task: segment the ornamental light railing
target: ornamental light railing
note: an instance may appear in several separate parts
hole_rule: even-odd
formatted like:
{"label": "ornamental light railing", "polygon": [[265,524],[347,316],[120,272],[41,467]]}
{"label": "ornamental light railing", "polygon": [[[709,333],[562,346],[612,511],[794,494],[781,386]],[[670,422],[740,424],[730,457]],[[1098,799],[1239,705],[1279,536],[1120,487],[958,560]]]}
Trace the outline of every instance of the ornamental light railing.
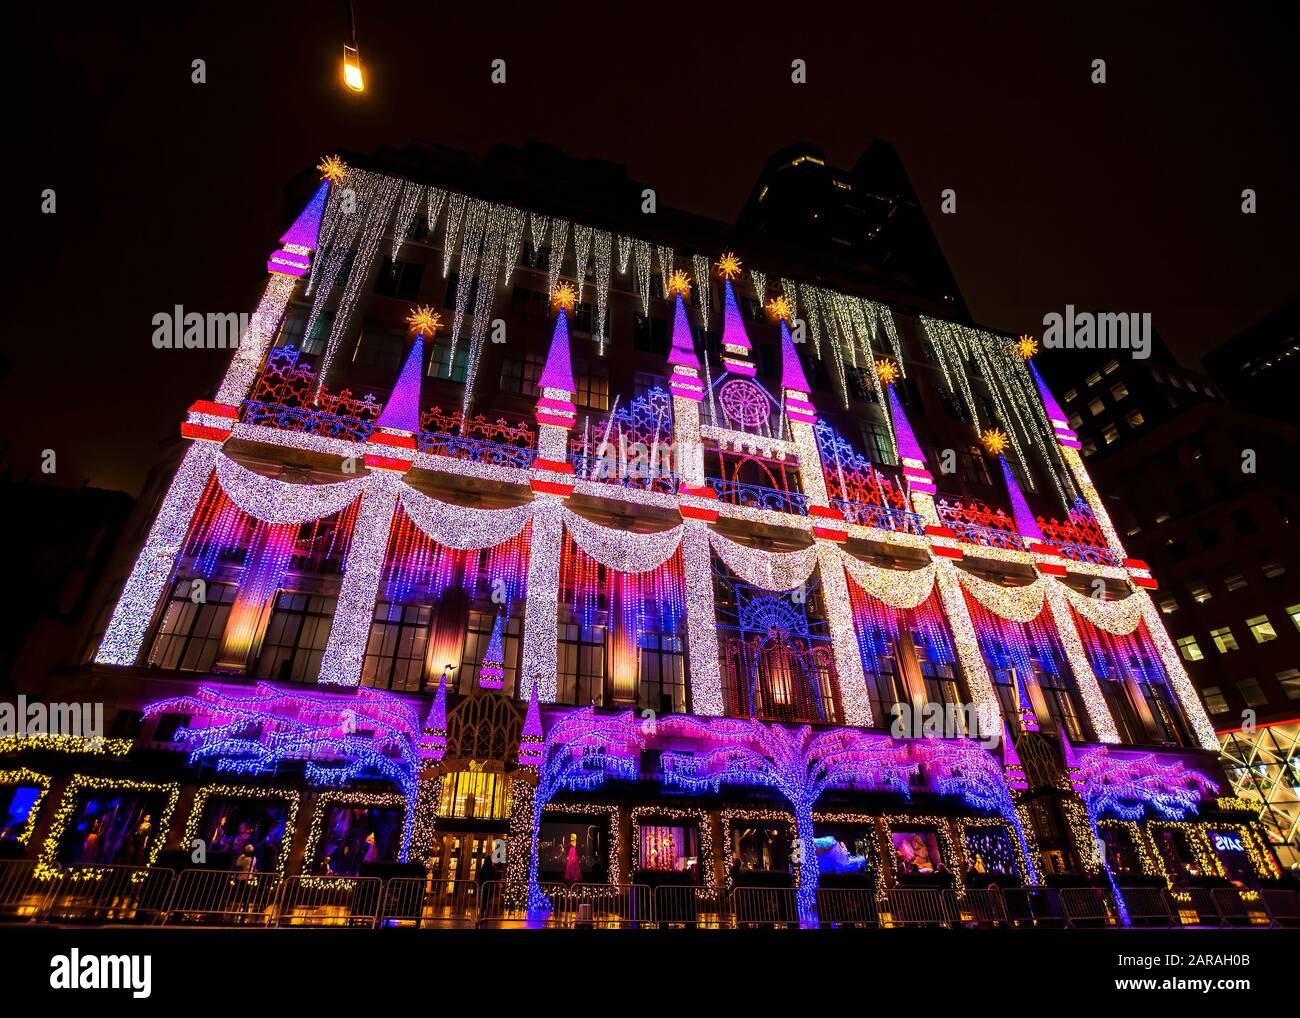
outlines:
{"label": "ornamental light railing", "polygon": [[370,421],[347,417],[305,407],[297,407],[247,400],[243,404],[243,423],[352,441],[363,442],[373,433],[375,425]]}
{"label": "ornamental light railing", "polygon": [[838,498],[830,498],[831,506],[841,511],[847,522],[866,527],[920,535],[925,533],[925,520],[917,514],[904,510],[891,507],[861,503]]}
{"label": "ornamental light railing", "polygon": [[755,484],[741,482],[709,476],[706,481],[721,501],[741,507],[766,510],[804,516],[808,515],[808,498],[803,494]]}
{"label": "ornamental light railing", "polygon": [[418,452],[493,465],[526,469],[532,464],[536,454],[535,447],[524,447],[482,439],[450,435],[445,433],[422,431],[416,438]]}
{"label": "ornamental light railing", "polygon": [[676,494],[679,480],[675,472],[665,467],[634,460],[620,461],[615,457],[577,453],[570,458],[577,478],[589,481],[666,494]]}

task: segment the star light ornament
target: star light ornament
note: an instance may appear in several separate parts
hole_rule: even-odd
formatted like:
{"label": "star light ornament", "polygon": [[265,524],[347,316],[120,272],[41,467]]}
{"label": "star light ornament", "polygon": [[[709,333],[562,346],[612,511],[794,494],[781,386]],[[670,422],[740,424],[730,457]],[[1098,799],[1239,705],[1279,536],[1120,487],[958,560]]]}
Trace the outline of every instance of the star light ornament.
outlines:
{"label": "star light ornament", "polygon": [[322,179],[331,183],[335,183],[341,180],[347,175],[348,167],[337,155],[324,156],[316,168],[320,172]]}
{"label": "star light ornament", "polygon": [[667,293],[689,298],[691,287],[690,277],[684,270],[676,269],[669,275],[667,283]]}
{"label": "star light ornament", "polygon": [[434,336],[441,325],[441,317],[429,306],[417,306],[406,319],[410,334],[415,335]]}
{"label": "star light ornament", "polygon": [[1034,337],[1027,335],[1022,335],[1016,342],[1016,352],[1022,359],[1027,361],[1033,358],[1038,351],[1038,342]]}
{"label": "star light ornament", "polygon": [[719,259],[716,266],[719,277],[729,281],[739,277],[741,273],[742,264],[739,258],[732,252],[725,252]]}

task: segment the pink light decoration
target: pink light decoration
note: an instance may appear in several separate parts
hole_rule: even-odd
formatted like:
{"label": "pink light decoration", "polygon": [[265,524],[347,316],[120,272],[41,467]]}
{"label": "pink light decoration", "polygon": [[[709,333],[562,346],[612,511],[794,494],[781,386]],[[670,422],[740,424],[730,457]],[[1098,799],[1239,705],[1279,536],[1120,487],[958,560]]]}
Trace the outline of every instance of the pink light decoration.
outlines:
{"label": "pink light decoration", "polygon": [[724,347],[730,347],[745,351],[752,351],[752,346],[747,335],[731,282],[730,280],[724,280],[724,299],[722,343]]}
{"label": "pink light decoration", "polygon": [[558,311],[547,359],[538,384],[541,389],[553,389],[571,393],[576,391],[571,367],[569,334],[566,311],[562,306]]}
{"label": "pink light decoration", "polygon": [[1014,473],[1004,455],[999,454],[998,458],[1007,488],[1013,516],[1019,534],[1031,543],[1044,543],[1044,537],[1016,479]]}
{"label": "pink light decoration", "polygon": [[642,573],[630,573],[609,569],[581,550],[566,531],[563,540],[561,559],[561,592],[569,608],[586,629],[598,624],[598,613],[605,611],[611,626],[616,618],[628,653],[634,654],[641,638],[648,631],[675,635],[685,614],[685,582],[680,548],[660,566]]}
{"label": "pink light decoration", "polygon": [[852,618],[864,664],[868,671],[875,671],[877,657],[893,653],[901,630],[919,634],[931,659],[937,664],[953,664],[956,660],[955,648],[943,611],[938,590],[933,591],[923,602],[913,608],[903,609],[892,607],[864,590],[851,576],[846,574]]}
{"label": "pink light decoration", "polygon": [[668,361],[672,365],[679,365],[699,370],[700,364],[696,351],[682,294],[677,293],[676,300],[673,331]]}
{"label": "pink light decoration", "polygon": [[228,620],[224,640],[226,650],[234,652],[240,663],[252,647],[260,628],[266,607],[280,588],[297,544],[301,524],[271,524],[258,521],[255,527],[251,542],[252,551],[242,571]]}
{"label": "pink light decoration", "polygon": [[539,767],[542,761],[544,738],[544,732],[541,720],[538,692],[539,683],[534,683],[531,688],[530,699],[521,733],[521,740],[519,749],[518,760],[521,767]]}
{"label": "pink light decoration", "polygon": [[782,358],[782,388],[807,394],[811,391],[786,322],[784,318],[780,322],[780,327]]}
{"label": "pink light decoration", "polygon": [[390,396],[376,422],[377,427],[416,433],[420,431],[421,376],[423,367],[424,337],[422,333],[417,335],[408,353],[404,364]]}
{"label": "pink light decoration", "polygon": [[292,245],[312,250],[317,247],[319,231],[329,192],[330,182],[326,179],[320,185],[315,193],[279,241],[283,245]]}
{"label": "pink light decoration", "polygon": [[510,606],[523,594],[526,582],[531,523],[513,538],[487,549],[457,550],[439,544],[421,530],[400,505],[394,517],[383,573],[385,598],[392,604],[437,602],[455,585],[471,598],[489,594],[502,597],[508,617]]}
{"label": "pink light decoration", "polygon": [[503,635],[503,614],[498,612],[495,618],[492,632],[479,673],[479,684],[481,688],[498,690],[503,688],[505,677]]}
{"label": "pink light decoration", "polygon": [[914,465],[925,467],[925,457],[912,429],[898,397],[893,383],[888,383],[886,387],[889,402],[890,416],[894,426],[895,438],[900,457],[905,461],[910,460],[914,461]]}
{"label": "pink light decoration", "polygon": [[420,743],[420,755],[422,759],[431,760],[435,762],[441,761],[445,753],[447,728],[446,715],[446,673],[440,677],[433,704],[425,721]]}
{"label": "pink light decoration", "polygon": [[1028,366],[1046,413],[1053,427],[1059,442],[1062,446],[1077,449],[1081,449],[1081,444],[1075,432],[1069,427],[1068,419],[1055,399],[1033,362],[1029,361]]}

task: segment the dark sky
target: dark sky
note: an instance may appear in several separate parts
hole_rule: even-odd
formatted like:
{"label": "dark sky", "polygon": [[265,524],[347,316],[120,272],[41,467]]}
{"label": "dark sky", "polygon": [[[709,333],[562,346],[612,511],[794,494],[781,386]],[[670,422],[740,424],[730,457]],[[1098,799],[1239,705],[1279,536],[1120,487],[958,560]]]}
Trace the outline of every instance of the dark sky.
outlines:
{"label": "dark sky", "polygon": [[[999,328],[1039,332],[1043,313],[1066,304],[1153,312],[1155,326],[1187,363],[1299,291],[1300,61],[1295,5],[1077,5],[845,5],[852,14],[815,13],[815,4],[620,4],[618,13],[587,15],[578,4],[386,3],[357,0],[358,37],[370,89],[358,98],[338,84],[344,5],[328,3],[214,3],[197,12],[113,4],[74,14],[58,3],[35,4],[34,24],[9,37],[10,58],[35,65],[9,82],[9,102],[31,125],[11,122],[18,176],[10,188],[19,274],[5,309],[7,464],[20,476],[38,468],[40,449],[57,450],[57,482],[137,489],[161,439],[174,433],[184,408],[220,377],[227,352],[153,350],[151,318],[178,303],[192,311],[251,311],[264,280],[263,265],[282,227],[282,188],[288,177],[338,148],[362,150],[421,137],[474,152],[531,138],[626,164],[631,174],[657,187],[661,202],[732,221],[769,152],[799,139],[822,145],[831,163],[850,167],[872,135],[895,143],[977,321]],[[957,189],[958,215],[939,215],[939,191]],[[40,190],[57,189],[57,215],[38,215]],[[790,84],[790,60],[807,59],[809,84]],[[509,84],[490,85],[489,64],[505,58]],[[1090,61],[1107,60],[1108,84],[1090,84]],[[1259,214],[1242,215],[1240,193],[1257,190]],[[192,59],[207,60],[207,84],[190,83]]]}

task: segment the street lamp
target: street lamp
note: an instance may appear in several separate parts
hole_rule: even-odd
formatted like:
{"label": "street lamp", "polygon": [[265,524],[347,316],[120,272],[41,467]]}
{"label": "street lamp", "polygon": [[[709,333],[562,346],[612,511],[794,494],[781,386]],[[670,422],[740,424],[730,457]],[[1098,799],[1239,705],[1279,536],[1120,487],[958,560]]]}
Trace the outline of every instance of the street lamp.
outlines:
{"label": "street lamp", "polygon": [[343,69],[343,80],[346,87],[355,92],[360,93],[364,91],[364,81],[356,42],[355,17],[351,0],[345,0],[345,7],[348,21],[349,37],[344,46]]}

